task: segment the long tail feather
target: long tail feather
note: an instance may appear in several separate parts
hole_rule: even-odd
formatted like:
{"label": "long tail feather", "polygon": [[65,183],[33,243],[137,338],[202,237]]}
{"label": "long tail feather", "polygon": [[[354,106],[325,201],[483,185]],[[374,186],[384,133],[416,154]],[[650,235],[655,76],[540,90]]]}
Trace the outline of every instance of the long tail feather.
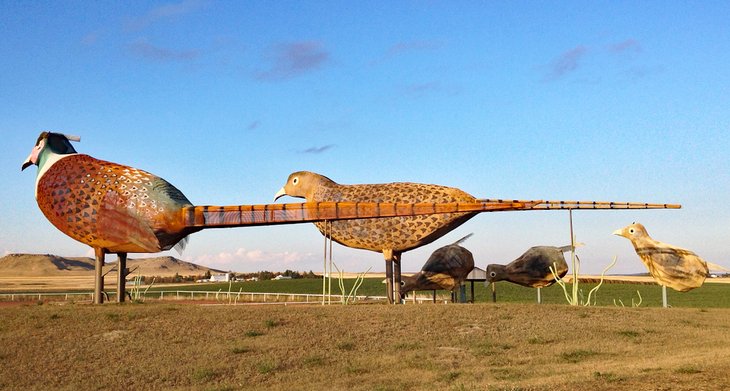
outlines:
{"label": "long tail feather", "polygon": [[330,220],[336,220],[410,216],[445,213],[472,213],[528,209],[534,206],[535,201],[489,201],[470,203],[417,203],[413,204],[356,202],[327,202],[272,204],[229,206],[195,206],[182,208],[184,225],[193,228],[216,228],[257,225],[271,225],[300,223]]}
{"label": "long tail feather", "polygon": [[[555,210],[578,209],[680,209],[682,205],[676,204],[646,203],[634,202],[589,201],[564,201],[560,200],[554,201],[544,201],[535,201],[535,205],[531,208],[521,210]],[[498,199],[481,199],[482,202],[498,202]]]}
{"label": "long tail feather", "polygon": [[682,205],[618,202],[571,201],[516,200],[482,199],[472,203],[383,203],[361,202],[324,202],[222,206],[192,206],[181,209],[185,226],[193,228],[218,228],[244,226],[289,224],[333,220],[397,217],[447,213],[474,213],[500,211],[578,209],[680,209]]}

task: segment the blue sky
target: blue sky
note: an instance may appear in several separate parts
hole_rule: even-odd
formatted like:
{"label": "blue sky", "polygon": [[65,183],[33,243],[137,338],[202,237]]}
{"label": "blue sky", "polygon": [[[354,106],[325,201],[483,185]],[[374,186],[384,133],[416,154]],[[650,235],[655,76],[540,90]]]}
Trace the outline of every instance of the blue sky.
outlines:
{"label": "blue sky", "polygon": [[[269,203],[292,171],[315,170],[341,183],[424,182],[458,187],[478,197],[682,203],[681,211],[574,211],[574,225],[584,272],[597,273],[617,255],[616,273],[645,271],[629,242],[610,233],[634,221],[642,222],[655,239],[692,249],[708,261],[730,266],[730,214],[725,202],[730,192],[730,113],[727,106],[730,87],[730,4],[726,2],[569,2],[373,1],[351,2],[250,1],[20,2],[0,0],[0,129],[6,148],[0,156],[0,199],[6,207],[0,221],[0,254],[27,252],[77,256],[92,255],[90,249],[57,231],[42,215],[33,197],[35,168],[20,173],[20,166],[42,129],[81,135],[78,152],[144,169],[173,182],[193,203],[219,205]],[[228,270],[321,270],[323,239],[312,224],[205,231],[193,235],[181,259]],[[478,265],[509,262],[533,245],[565,245],[569,240],[568,212],[483,213],[434,243],[403,255],[403,269],[417,271],[432,251],[473,231],[475,235],[463,245],[473,251]],[[384,270],[381,254],[335,246],[334,260],[345,271]]]}

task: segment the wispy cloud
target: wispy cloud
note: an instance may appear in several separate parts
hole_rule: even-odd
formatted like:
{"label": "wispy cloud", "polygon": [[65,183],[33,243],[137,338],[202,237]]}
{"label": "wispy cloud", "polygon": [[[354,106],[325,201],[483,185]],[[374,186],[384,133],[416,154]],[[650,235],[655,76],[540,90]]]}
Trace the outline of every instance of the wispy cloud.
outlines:
{"label": "wispy cloud", "polygon": [[549,70],[545,77],[545,80],[550,81],[559,79],[568,74],[577,70],[580,64],[580,60],[585,56],[588,51],[588,48],[582,45],[580,45],[563,53],[552,61],[550,65]]}
{"label": "wispy cloud", "polygon": [[623,41],[611,44],[607,47],[609,51],[615,53],[639,53],[642,51],[642,47],[638,41],[634,39],[628,39]]}
{"label": "wispy cloud", "polygon": [[311,254],[306,254],[298,252],[269,252],[259,249],[253,249],[239,248],[232,252],[222,252],[215,254],[206,254],[196,257],[192,262],[217,269],[239,271],[278,270],[294,269],[302,261],[311,258]]}
{"label": "wispy cloud", "polygon": [[320,41],[301,41],[300,42],[284,43],[277,45],[270,49],[268,57],[270,64],[267,70],[256,73],[256,79],[266,81],[276,81],[288,79],[322,67],[329,59],[329,54]]}
{"label": "wispy cloud", "polygon": [[141,30],[158,21],[173,19],[188,14],[205,7],[210,2],[207,0],[184,0],[180,2],[165,4],[151,9],[143,15],[137,17],[133,17],[127,20],[124,24],[125,31],[134,31]]}
{"label": "wispy cloud", "polygon": [[258,120],[256,120],[252,122],[247,126],[247,130],[254,130],[261,126],[261,122]]}
{"label": "wispy cloud", "polygon": [[407,53],[414,52],[437,49],[443,46],[442,42],[432,41],[406,41],[402,42],[398,42],[387,49],[385,53],[375,60],[371,61],[371,65],[376,65]]}
{"label": "wispy cloud", "polygon": [[319,147],[311,147],[301,151],[301,153],[315,154],[319,154],[324,152],[334,147],[336,145],[332,144],[328,144],[330,145],[326,145]]}
{"label": "wispy cloud", "polygon": [[200,54],[198,50],[175,50],[156,46],[144,40],[138,40],[128,45],[128,48],[131,53],[139,57],[151,60],[163,62],[180,61],[182,62],[194,60],[199,57]]}

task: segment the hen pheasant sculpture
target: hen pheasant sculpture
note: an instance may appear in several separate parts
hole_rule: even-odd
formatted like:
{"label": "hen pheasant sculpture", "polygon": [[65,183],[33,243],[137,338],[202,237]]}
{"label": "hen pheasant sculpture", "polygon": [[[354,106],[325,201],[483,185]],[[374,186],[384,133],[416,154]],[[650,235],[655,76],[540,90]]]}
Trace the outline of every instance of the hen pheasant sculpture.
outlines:
{"label": "hen pheasant sculpture", "polygon": [[709,274],[708,263],[691,251],[668,244],[657,241],[651,238],[643,225],[638,223],[634,223],[621,229],[614,231],[613,234],[625,237],[631,241],[637,254],[645,265],[651,275],[659,285],[669,287],[680,292],[685,292],[701,286]]}
{"label": "hen pheasant sculpture", "polygon": [[193,206],[181,191],[163,179],[140,169],[101,160],[77,152],[69,141],[79,141],[78,137],[42,131],[31,153],[22,166],[23,170],[31,165],[38,165],[35,189],[35,195],[41,211],[54,226],[72,238],[94,248],[96,260],[95,302],[101,303],[103,287],[102,268],[106,254],[115,253],[119,255],[118,300],[123,301],[126,253],[151,253],[167,250],[183,242],[187,236],[202,229],[311,222],[315,221],[390,216],[411,216],[421,214],[435,214],[458,211],[502,210],[524,208],[524,204],[509,202],[487,202],[467,204],[409,204],[329,202],[269,205]]}
{"label": "hen pheasant sculpture", "polygon": [[[516,206],[509,208],[476,210],[472,213],[448,213],[437,215],[424,215],[407,217],[379,218],[364,220],[352,220],[332,222],[330,227],[324,222],[314,223],[321,232],[339,243],[349,247],[369,250],[383,253],[386,263],[386,278],[388,299],[392,304],[399,293],[401,280],[400,271],[400,259],[403,252],[428,244],[454,229],[473,217],[479,212],[501,210],[536,210],[591,209],[607,210],[614,209],[634,209],[679,208],[680,205],[639,203],[583,201],[513,201]],[[302,198],[310,202],[381,202],[401,204],[426,203],[442,203],[471,204],[475,203],[498,204],[508,201],[495,199],[478,199],[459,189],[437,185],[405,182],[380,184],[363,184],[347,185],[339,184],[321,174],[305,171],[291,173],[285,185],[275,194],[275,200],[285,195]]]}
{"label": "hen pheasant sculpture", "polygon": [[[391,218],[380,218],[364,220],[338,221],[332,222],[328,228],[324,222],[315,223],[320,232],[331,237],[332,240],[349,247],[369,250],[383,253],[386,263],[386,287],[389,301],[393,302],[395,297],[400,297],[400,261],[402,253],[432,242],[472,218],[477,213],[450,213],[446,214]],[[291,173],[284,187],[275,195],[275,200],[285,195],[302,198],[310,202],[333,201],[407,203],[473,203],[478,202],[476,198],[459,189],[443,186],[408,182],[380,184],[341,185],[322,175],[306,171]]]}
{"label": "hen pheasant sculpture", "polygon": [[438,290],[440,289],[452,291],[461,285],[468,275],[474,268],[474,261],[473,254],[468,250],[460,245],[464,241],[472,235],[471,233],[452,244],[440,248],[434,251],[423,266],[421,271],[412,276],[403,277],[401,292],[401,299],[404,299],[407,293],[411,291],[422,290]]}
{"label": "hen pheasant sculpture", "polygon": [[561,247],[545,246],[538,246],[532,247],[519,257],[513,261],[506,265],[492,264],[488,265],[486,271],[488,283],[492,283],[505,280],[522,286],[538,288],[550,286],[557,281],[549,268],[553,267],[557,275],[562,278],[568,272],[568,266],[564,258],[563,252],[570,251],[571,245]]}

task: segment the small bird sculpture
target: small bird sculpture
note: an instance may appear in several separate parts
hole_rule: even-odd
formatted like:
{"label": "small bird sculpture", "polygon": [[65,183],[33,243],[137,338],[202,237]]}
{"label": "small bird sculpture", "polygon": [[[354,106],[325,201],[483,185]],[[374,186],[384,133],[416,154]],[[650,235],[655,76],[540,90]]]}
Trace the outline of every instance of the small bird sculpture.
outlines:
{"label": "small bird sculpture", "polygon": [[680,292],[685,292],[701,286],[704,282],[709,273],[708,264],[692,251],[657,241],[651,238],[643,225],[638,223],[634,223],[621,229],[614,231],[614,235],[622,236],[630,240],[634,247],[637,254],[645,265],[651,275],[659,285],[669,287]]}
{"label": "small bird sculpture", "polygon": [[461,285],[468,275],[474,268],[474,259],[472,253],[468,250],[460,245],[464,241],[473,235],[471,233],[452,244],[440,248],[434,251],[423,266],[421,271],[412,276],[407,276],[403,278],[402,287],[400,291],[401,299],[404,299],[407,293],[411,291],[422,290],[436,290],[440,289],[452,291]]}
{"label": "small bird sculpture", "polygon": [[[474,217],[477,213],[448,213],[446,214],[360,220],[338,221],[332,222],[329,227],[323,222],[314,223],[321,232],[338,243],[350,247],[369,250],[383,253],[386,263],[386,287],[389,301],[393,302],[395,297],[399,297],[400,279],[400,258],[402,253],[432,242]],[[285,195],[302,198],[310,202],[334,201],[406,203],[475,203],[478,199],[463,191],[455,188],[437,185],[405,182],[398,183],[342,185],[322,175],[307,171],[293,172],[283,187],[275,196],[275,200]]]}
{"label": "small bird sculpture", "polygon": [[557,275],[562,278],[568,272],[568,266],[564,258],[563,252],[570,251],[571,245],[561,247],[545,246],[536,246],[529,249],[518,258],[506,265],[492,264],[488,265],[486,271],[488,284],[504,280],[523,286],[528,287],[540,288],[549,286],[557,281],[550,269],[552,267]]}
{"label": "small bird sculpture", "polygon": [[[202,229],[311,222],[315,221],[390,216],[412,216],[416,214],[435,214],[469,208],[502,210],[526,206],[518,203],[486,203],[466,205],[408,205],[404,208],[389,203],[363,203],[359,204],[337,202],[310,204],[246,205],[224,206],[194,206],[182,192],[164,179],[139,169],[102,160],[76,152],[70,141],[81,141],[78,137],[51,132],[42,132],[30,154],[22,166],[22,171],[33,164],[38,166],[34,195],[42,212],[55,227],[72,238],[94,248],[96,260],[95,302],[100,303],[103,286],[102,270],[105,254],[114,253],[119,255],[118,292],[123,292],[127,253],[153,253],[184,245],[187,236]],[[119,293],[118,300],[123,301],[124,295]],[[437,222],[442,217],[433,217]],[[424,219],[430,221],[430,215]]]}

